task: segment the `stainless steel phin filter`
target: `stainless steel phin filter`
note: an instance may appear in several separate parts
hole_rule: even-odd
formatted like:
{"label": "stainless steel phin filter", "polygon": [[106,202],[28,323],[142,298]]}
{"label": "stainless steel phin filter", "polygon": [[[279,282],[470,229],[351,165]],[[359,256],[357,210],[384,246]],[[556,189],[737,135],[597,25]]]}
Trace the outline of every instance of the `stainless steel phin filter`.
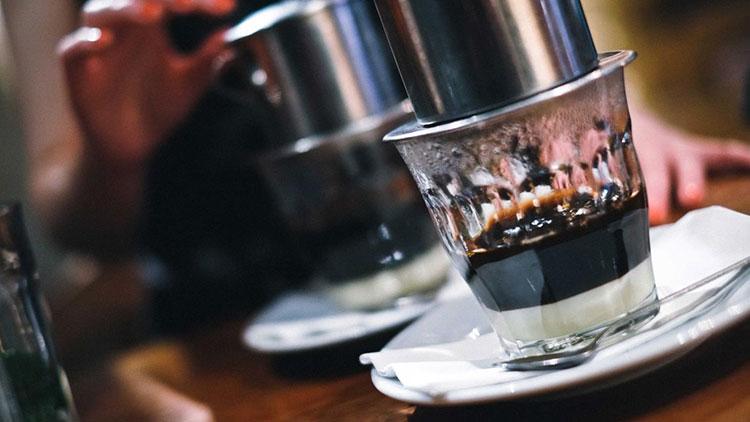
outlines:
{"label": "stainless steel phin filter", "polygon": [[267,113],[266,125],[270,127],[276,145],[295,141],[308,136],[333,133],[353,124],[361,119],[386,113],[406,98],[374,7],[367,0],[290,0],[274,4],[251,15],[228,32],[226,38],[237,54],[245,93],[254,98]]}
{"label": "stainless steel phin filter", "polygon": [[597,55],[579,0],[473,0],[451,1],[421,0],[375,0],[388,40],[419,123],[429,125],[454,120],[507,104],[570,81],[597,67]]}

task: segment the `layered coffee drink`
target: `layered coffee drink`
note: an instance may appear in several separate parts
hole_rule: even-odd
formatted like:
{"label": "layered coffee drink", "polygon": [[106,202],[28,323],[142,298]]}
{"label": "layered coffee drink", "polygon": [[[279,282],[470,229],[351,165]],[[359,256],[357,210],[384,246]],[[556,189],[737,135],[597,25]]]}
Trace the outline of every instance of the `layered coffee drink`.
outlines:
{"label": "layered coffee drink", "polygon": [[[439,243],[415,185],[396,150],[380,141],[384,130],[393,126],[395,122],[379,117],[376,126],[349,132],[306,138],[295,143],[294,147],[271,152],[264,156],[261,168],[287,220],[288,226],[296,236],[304,253],[315,273],[309,282],[310,288],[323,291],[341,309],[361,311],[375,311],[431,297],[446,279],[450,264]],[[390,119],[403,120],[407,115],[400,107]]]}
{"label": "layered coffee drink", "polygon": [[[472,166],[469,173],[436,173],[431,175],[425,197],[432,216],[445,245],[490,319],[493,327],[510,352],[536,347],[543,353],[567,347],[591,336],[601,327],[656,297],[650,255],[647,203],[628,123],[621,124],[621,131],[601,118],[578,130],[577,143],[534,143],[532,137],[509,136],[508,150],[487,159],[491,166]],[[433,149],[449,150],[453,159],[481,161],[482,144],[475,148],[480,152],[434,144]]]}
{"label": "layered coffee drink", "polygon": [[[442,239],[508,351],[514,354],[550,352],[568,347],[589,338],[608,323],[656,298],[650,255],[647,201],[627,120],[618,126],[602,119],[594,119],[576,130],[575,142],[539,142],[538,139],[555,139],[552,135],[543,137],[510,135],[503,151],[481,155],[489,149],[480,143],[472,149],[435,143],[429,148],[448,151],[451,157],[470,170],[466,173],[436,172],[422,179],[426,201]],[[485,160],[488,165],[470,165]]]}
{"label": "layered coffee drink", "polygon": [[[395,144],[418,185],[443,244],[487,314],[505,352],[512,357],[533,357],[565,350],[574,353],[584,349],[590,340],[611,322],[657,299],[650,256],[648,214],[645,187],[633,142],[622,69],[635,55],[631,52],[616,52],[600,55],[598,68],[564,85],[505,106],[437,126],[406,125],[385,138]],[[649,316],[639,317],[627,325],[634,327]]]}
{"label": "layered coffee drink", "polygon": [[594,328],[627,312],[654,294],[648,237],[648,218],[644,194],[639,191],[625,197],[614,193],[604,208],[594,207],[591,193],[568,190],[557,192],[520,203],[495,214],[487,223],[483,231],[473,239],[473,248],[467,253],[470,286],[487,311],[495,326],[503,337],[522,342],[528,342],[565,336]]}

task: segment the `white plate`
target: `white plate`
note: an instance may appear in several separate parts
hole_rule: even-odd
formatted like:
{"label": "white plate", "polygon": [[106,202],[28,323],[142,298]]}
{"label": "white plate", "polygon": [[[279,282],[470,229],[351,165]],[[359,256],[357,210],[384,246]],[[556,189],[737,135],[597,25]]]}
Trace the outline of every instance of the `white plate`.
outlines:
{"label": "white plate", "polygon": [[[620,383],[652,371],[677,359],[696,347],[710,337],[730,328],[750,315],[750,282],[742,280],[742,285],[729,297],[712,309],[675,327],[670,327],[659,335],[624,352],[604,359],[594,359],[577,367],[563,370],[543,372],[530,372],[526,377],[503,383],[456,390],[436,396],[405,388],[397,379],[381,377],[373,368],[371,375],[373,384],[382,393],[395,399],[415,404],[438,406],[445,405],[459,405],[545,396],[568,395],[583,393]],[[399,349],[443,343],[464,339],[473,332],[473,337],[492,331],[475,299],[469,295],[467,290],[464,296],[441,304],[396,336],[384,349]]]}
{"label": "white plate", "polygon": [[435,306],[437,302],[451,296],[456,286],[462,287],[463,281],[455,271],[451,270],[447,283],[437,294],[434,300],[419,299],[411,300],[407,299],[394,307],[374,312],[356,312],[343,310],[323,293],[310,291],[297,291],[284,294],[261,311],[247,326],[242,335],[242,342],[253,350],[263,353],[276,354],[300,352],[333,346],[383,332],[398,327],[414,320]]}

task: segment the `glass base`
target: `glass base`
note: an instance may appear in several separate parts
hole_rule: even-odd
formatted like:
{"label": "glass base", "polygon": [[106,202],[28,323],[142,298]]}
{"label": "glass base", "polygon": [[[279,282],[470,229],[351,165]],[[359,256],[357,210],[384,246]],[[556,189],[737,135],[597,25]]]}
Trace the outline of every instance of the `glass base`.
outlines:
{"label": "glass base", "polygon": [[[547,339],[529,342],[517,341],[511,341],[500,337],[500,341],[504,350],[511,359],[527,357],[533,357],[559,353],[574,354],[588,349],[592,341],[596,341],[599,334],[613,323],[625,317],[628,313],[623,313],[605,322],[583,332]],[[610,334],[611,337],[620,334],[628,334],[642,326],[658,314],[660,308],[656,307],[653,311],[643,314],[637,314],[628,324],[623,324],[617,331]],[[636,310],[649,305],[658,299],[655,285],[651,291],[633,310]]]}
{"label": "glass base", "polygon": [[334,284],[319,280],[318,284],[335,303],[343,309],[352,310],[372,311],[388,308],[402,302],[419,301],[419,297],[425,297],[429,299],[446,282],[450,264],[441,246],[435,246],[429,250],[406,263],[398,267],[386,269],[371,275]]}

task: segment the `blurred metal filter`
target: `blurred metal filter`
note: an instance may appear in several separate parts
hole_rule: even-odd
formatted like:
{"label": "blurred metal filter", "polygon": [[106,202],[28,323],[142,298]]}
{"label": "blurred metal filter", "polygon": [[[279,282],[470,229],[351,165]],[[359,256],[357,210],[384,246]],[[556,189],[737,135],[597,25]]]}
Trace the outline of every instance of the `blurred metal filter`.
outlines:
{"label": "blurred metal filter", "polygon": [[373,4],[368,0],[289,0],[272,5],[251,15],[228,32],[226,38],[238,54],[240,82],[246,92],[262,102],[262,107],[268,112],[267,125],[274,128],[272,142],[279,146],[305,137],[336,132],[351,125],[360,119],[385,113],[403,101],[406,97]]}

